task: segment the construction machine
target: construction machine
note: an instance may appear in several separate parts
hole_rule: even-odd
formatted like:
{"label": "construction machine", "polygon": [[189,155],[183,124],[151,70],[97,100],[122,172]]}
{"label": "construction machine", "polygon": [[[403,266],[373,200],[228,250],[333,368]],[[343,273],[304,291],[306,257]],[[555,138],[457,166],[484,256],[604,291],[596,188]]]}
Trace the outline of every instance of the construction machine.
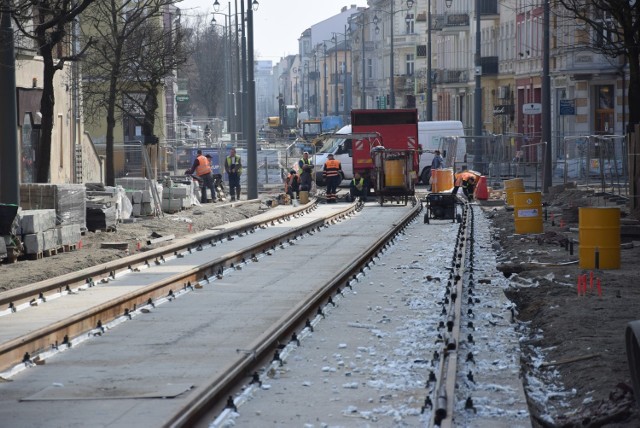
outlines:
{"label": "construction machine", "polygon": [[295,105],[285,105],[282,95],[278,97],[279,105],[279,115],[268,117],[267,122],[268,128],[266,132],[269,142],[275,142],[276,139],[285,139],[295,140],[297,136],[298,118],[298,107]]}

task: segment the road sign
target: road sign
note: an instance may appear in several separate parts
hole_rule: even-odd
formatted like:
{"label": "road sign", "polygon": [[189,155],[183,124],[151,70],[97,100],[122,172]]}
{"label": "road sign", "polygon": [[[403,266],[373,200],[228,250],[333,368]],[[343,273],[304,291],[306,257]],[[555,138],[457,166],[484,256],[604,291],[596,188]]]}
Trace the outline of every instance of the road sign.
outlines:
{"label": "road sign", "polygon": [[189,101],[189,95],[176,95],[176,101],[179,102],[185,102]]}
{"label": "road sign", "polygon": [[576,115],[575,99],[562,99],[560,100],[559,101],[559,114],[562,115]]}
{"label": "road sign", "polygon": [[541,114],[542,110],[542,107],[540,103],[530,103],[526,104],[523,104],[522,109],[522,113],[531,115],[536,114]]}

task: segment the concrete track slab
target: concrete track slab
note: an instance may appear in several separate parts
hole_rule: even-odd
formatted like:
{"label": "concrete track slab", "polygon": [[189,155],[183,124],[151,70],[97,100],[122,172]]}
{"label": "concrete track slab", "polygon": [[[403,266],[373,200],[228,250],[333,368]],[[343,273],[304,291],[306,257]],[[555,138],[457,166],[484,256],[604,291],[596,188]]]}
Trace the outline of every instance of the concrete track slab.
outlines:
{"label": "concrete track slab", "polygon": [[[358,258],[361,249],[385,232],[388,224],[396,221],[408,211],[407,207],[390,209],[371,206],[352,218],[315,234],[314,238],[321,237],[323,242],[313,239],[298,239],[294,246],[276,250],[273,256],[262,257],[258,263],[251,263],[238,272],[226,274],[222,281],[215,281],[201,289],[196,289],[112,329],[103,334],[48,359],[45,365],[33,367],[16,375],[8,382],[0,384],[0,419],[9,427],[42,427],[109,426],[126,427],[157,426],[180,405],[189,392],[172,399],[111,399],[106,392],[115,389],[152,393],[174,385],[193,385],[196,390],[210,377],[223,372],[231,359],[242,357],[250,351],[257,337],[303,297],[310,293],[341,267]],[[91,390],[94,397],[105,391],[104,400],[20,401],[50,387]]]}

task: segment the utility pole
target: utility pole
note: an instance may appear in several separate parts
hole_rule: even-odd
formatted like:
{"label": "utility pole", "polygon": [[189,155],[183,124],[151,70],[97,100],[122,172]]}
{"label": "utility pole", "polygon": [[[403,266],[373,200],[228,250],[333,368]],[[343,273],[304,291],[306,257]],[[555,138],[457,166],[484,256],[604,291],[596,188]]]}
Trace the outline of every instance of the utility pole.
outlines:
{"label": "utility pole", "polygon": [[253,9],[252,0],[247,0],[247,16],[248,38],[248,59],[247,96],[248,106],[247,111],[248,115],[247,122],[247,165],[247,199],[255,199],[258,197],[257,172],[257,152],[256,129],[256,105],[255,82],[254,69],[255,65],[254,58]]}
{"label": "utility pole", "polygon": [[433,119],[432,108],[433,104],[432,91],[432,34],[431,11],[431,0],[428,1],[427,22],[427,33],[428,37],[427,44],[427,85],[426,108],[426,121],[432,121]]}
{"label": "utility pole", "polygon": [[391,10],[390,11],[390,108],[395,110],[395,99],[394,76],[394,1],[396,0],[391,0],[390,3]]}
{"label": "utility pole", "polygon": [[4,0],[0,20],[0,39],[1,43],[0,64],[0,97],[1,101],[0,108],[0,203],[18,205],[20,204],[19,185],[19,160],[18,151],[16,85],[14,39],[10,13],[11,5],[9,0]]}
{"label": "utility pole", "polygon": [[482,76],[481,55],[481,6],[482,0],[475,0],[476,17],[475,54],[475,71],[474,69],[475,79],[474,106],[474,169],[484,174],[483,167],[483,155],[482,126],[482,93],[481,80]]}
{"label": "utility pole", "polygon": [[361,56],[362,66],[361,75],[362,83],[361,104],[361,108],[366,110],[366,89],[365,80],[366,76],[365,71],[365,24],[366,18],[364,10],[361,16],[362,17],[361,40],[362,44],[361,49],[362,47]]}
{"label": "utility pole", "polygon": [[544,4],[543,17],[544,21],[543,26],[543,64],[542,97],[542,116],[541,120],[542,132],[542,142],[546,143],[544,147],[545,151],[544,160],[543,183],[543,192],[547,194],[552,183],[552,160],[551,121],[551,102],[550,79],[550,9],[549,0],[544,0]]}
{"label": "utility pole", "polygon": [[[240,93],[242,118],[242,139],[246,145],[247,144],[248,134],[248,128],[250,125],[248,121],[247,88],[248,84],[247,75],[247,70],[248,66],[247,61],[247,49],[245,15],[244,2],[241,0],[241,18],[242,23],[241,28],[242,32],[241,45],[242,54],[241,56],[242,64],[241,62],[242,76],[242,88]],[[248,4],[248,9],[251,9],[251,3]]]}

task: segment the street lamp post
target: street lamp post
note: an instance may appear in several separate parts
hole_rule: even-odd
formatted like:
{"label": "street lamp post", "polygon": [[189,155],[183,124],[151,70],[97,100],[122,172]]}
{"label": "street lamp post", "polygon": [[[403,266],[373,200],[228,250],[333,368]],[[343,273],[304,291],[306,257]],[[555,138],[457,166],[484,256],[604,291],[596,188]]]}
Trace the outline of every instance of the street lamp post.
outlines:
{"label": "street lamp post", "polygon": [[[309,67],[309,63],[305,61],[303,69],[303,76],[304,78],[304,73],[306,73],[306,95],[307,97],[306,102],[307,110],[311,112],[310,99],[310,82]],[[303,104],[305,100],[303,95]],[[304,86],[303,89],[304,91]]]}
{"label": "street lamp post", "polygon": [[432,108],[433,104],[432,85],[432,33],[431,10],[431,0],[428,1],[427,22],[427,31],[428,35],[427,46],[427,78],[426,121],[432,121],[433,119]]}
{"label": "street lamp post", "polygon": [[366,77],[365,68],[365,22],[366,18],[363,10],[362,14],[361,31],[361,44],[362,42],[361,51],[361,68],[362,66],[361,75],[362,84],[361,99],[361,108],[366,110],[366,88],[365,81]]}
{"label": "street lamp post", "polygon": [[[246,86],[246,108],[241,110],[245,116],[243,122],[245,126],[243,130],[247,149],[247,199],[256,199],[258,195],[257,190],[257,152],[256,129],[256,99],[255,95],[254,54],[253,25],[253,11],[257,10],[259,4],[257,0],[247,0],[246,22],[246,51],[245,53],[244,35],[245,31],[244,22],[244,10],[242,11],[243,27],[243,58],[247,58],[243,63],[243,75],[247,79],[243,82]],[[215,0],[214,5],[214,11],[218,10],[220,6],[219,1]],[[236,19],[236,35],[238,31]],[[237,0],[236,2],[236,12],[237,10]],[[244,2],[240,4],[244,7]]]}
{"label": "street lamp post", "polygon": [[[339,102],[339,96],[338,85],[340,81],[339,77],[341,73],[343,77],[343,90],[345,101],[343,111],[346,111],[346,96],[347,90],[346,86],[347,76],[347,27],[345,24],[345,33],[334,32],[332,39],[335,45],[336,72],[335,81],[336,85],[335,89],[335,93],[336,101],[335,99],[336,115],[338,116],[340,115]],[[343,47],[344,51],[344,67],[338,75],[337,54],[338,56],[338,35],[344,35],[344,43]]]}
{"label": "street lamp post", "polygon": [[[394,74],[394,14],[397,12],[394,12],[394,4],[395,0],[391,0],[390,3],[390,105],[391,109],[395,109],[395,97]],[[414,0],[406,0],[406,4],[408,9],[412,8]],[[377,30],[377,16],[374,16],[374,22],[376,25]],[[405,10],[400,10],[400,12]]]}
{"label": "street lamp post", "polygon": [[326,56],[327,58],[326,51],[326,43],[323,43],[324,50],[323,73],[323,104],[324,116],[327,116],[328,105],[327,94],[328,96],[327,89],[327,71]]}
{"label": "street lamp post", "polygon": [[483,157],[482,150],[483,152],[482,139],[482,94],[481,79],[482,75],[481,58],[481,0],[475,0],[476,16],[476,24],[475,63],[475,71],[474,69],[475,79],[474,106],[474,168],[480,172],[484,172],[482,166]]}
{"label": "street lamp post", "polygon": [[338,56],[337,41],[337,37],[335,33],[333,34],[332,40],[334,44],[334,52],[335,56],[334,71],[335,69],[334,77],[335,89],[334,94],[335,98],[334,105],[335,106],[334,115],[339,116],[338,97]]}
{"label": "street lamp post", "polygon": [[247,108],[248,117],[247,156],[247,181],[247,199],[255,199],[258,197],[257,176],[257,152],[256,129],[256,107],[255,80],[254,45],[253,22],[253,12],[258,9],[259,4],[257,0],[247,0],[247,23],[248,31],[247,35],[248,65],[248,110]]}
{"label": "street lamp post", "polygon": [[[224,15],[225,19],[224,27],[224,39],[225,61],[225,77],[224,75],[226,93],[225,98],[225,116],[226,116],[228,131],[231,123],[231,108],[232,104],[231,93],[231,87],[232,63],[230,59],[231,45],[229,38],[229,28],[230,16],[227,14],[219,12],[215,12],[211,22],[213,26],[218,25],[215,16],[217,14]],[[229,10],[230,8],[230,2],[229,4]]]}

